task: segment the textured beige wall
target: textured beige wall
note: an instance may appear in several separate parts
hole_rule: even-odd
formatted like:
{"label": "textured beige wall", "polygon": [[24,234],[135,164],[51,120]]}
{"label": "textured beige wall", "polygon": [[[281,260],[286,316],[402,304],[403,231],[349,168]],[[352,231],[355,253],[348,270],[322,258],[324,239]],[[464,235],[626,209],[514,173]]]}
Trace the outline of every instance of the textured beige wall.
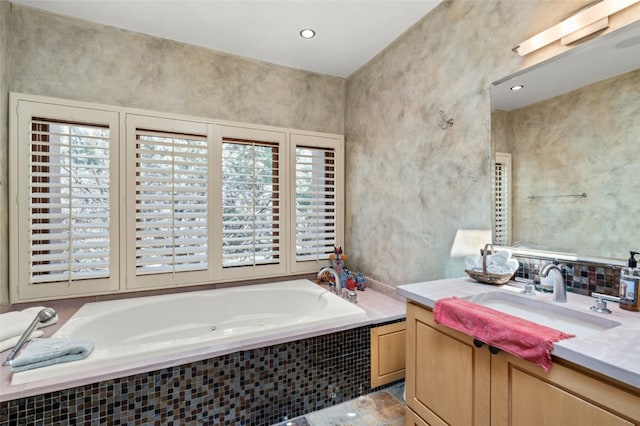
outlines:
{"label": "textured beige wall", "polygon": [[[513,178],[513,241],[540,248],[589,255],[594,255],[624,259],[628,257],[628,249],[639,249],[638,230],[640,207],[640,159],[638,145],[640,128],[640,71],[634,71],[527,107],[499,115],[508,117],[500,133],[507,136],[503,142],[512,156]],[[578,194],[587,192],[588,198],[563,197],[529,200],[530,195]]]}
{"label": "textured beige wall", "polygon": [[8,1],[0,0],[0,305],[8,303],[9,294],[8,287],[8,219],[7,208],[8,198],[7,175],[7,163],[8,147],[7,143],[8,123],[8,98],[10,65],[9,42],[10,14],[10,5]]}
{"label": "textured beige wall", "polygon": [[[0,0],[0,33],[3,43],[0,47],[2,77],[6,75],[5,60],[10,56],[4,42],[10,31],[13,66],[9,87],[11,91],[206,117],[340,134],[344,134],[345,79],[338,78],[270,64],[180,43],[116,29],[13,4]],[[0,191],[0,305],[8,303],[7,258],[7,203],[4,184]],[[4,177],[6,167],[7,140],[6,109],[0,109],[0,171]],[[7,81],[3,78],[1,82],[2,108],[6,106]]]}
{"label": "textured beige wall", "polygon": [[13,91],[162,111],[237,121],[343,134],[344,126],[344,79],[302,71],[218,52],[203,48],[104,26],[17,5],[12,5],[12,33],[14,53],[14,68],[11,85]]}
{"label": "textured beige wall", "polygon": [[[351,267],[391,285],[464,275],[463,256],[451,256],[451,249],[457,230],[491,229],[491,142],[490,83],[514,72],[533,61],[520,58],[510,50],[517,43],[558,22],[588,2],[584,1],[549,2],[493,1],[445,1],[365,66],[347,79],[346,151],[347,155],[347,248]],[[445,132],[438,127],[440,108],[455,119],[455,126]],[[544,54],[538,54],[538,60],[544,59]]]}
{"label": "textured beige wall", "polygon": [[[559,1],[445,1],[346,81],[346,118],[344,80],[284,68],[128,32],[13,6],[13,32],[16,64],[11,90],[235,120],[341,133],[344,127],[347,141],[347,211],[346,250],[351,268],[393,285],[463,274],[462,258],[449,256],[451,246],[457,229],[489,229],[491,220],[489,193],[491,145],[490,83],[551,55],[547,49],[522,60],[510,50],[517,43],[563,19],[591,0]],[[438,128],[440,108],[457,121],[454,127],[444,132]],[[175,91],[182,91],[184,95],[176,98]]]}

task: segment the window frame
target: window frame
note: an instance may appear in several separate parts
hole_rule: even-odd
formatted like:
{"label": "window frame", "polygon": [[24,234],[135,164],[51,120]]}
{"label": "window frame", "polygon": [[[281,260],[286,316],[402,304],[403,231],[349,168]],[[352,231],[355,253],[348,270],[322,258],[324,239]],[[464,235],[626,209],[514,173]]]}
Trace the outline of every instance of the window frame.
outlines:
{"label": "window frame", "polygon": [[[334,149],[336,153],[336,241],[342,247],[344,228],[344,135],[235,122],[139,109],[10,92],[9,149],[9,220],[11,225],[9,235],[9,286],[10,302],[15,303],[147,290],[282,277],[316,272],[330,263],[326,260],[296,262],[295,239],[295,158],[296,144]],[[110,168],[110,182],[112,193],[110,200],[110,241],[114,247],[110,251],[112,266],[109,279],[94,286],[80,286],[76,283],[50,284],[35,289],[24,282],[21,277],[25,272],[24,265],[31,263],[20,242],[20,229],[24,229],[24,202],[29,199],[28,168],[24,166],[24,147],[20,140],[24,137],[25,113],[22,103],[38,105],[50,110],[71,111],[73,120],[66,114],[54,117],[41,112],[35,116],[65,119],[79,123],[83,117],[107,114],[111,128],[110,137],[112,141]],[[211,140],[209,147],[210,183],[208,213],[210,228],[208,238],[209,244],[207,273],[178,273],[171,279],[158,279],[160,273],[135,277],[135,235],[135,209],[127,206],[135,206],[135,170],[135,140],[135,120],[148,124],[143,127],[169,131],[184,131],[194,124],[207,127],[207,138]],[[222,268],[222,191],[221,170],[223,137],[251,140],[277,142],[279,147],[279,220],[281,224],[278,233],[280,254],[278,264],[228,268]],[[96,118],[84,120],[90,123],[101,123]]]}
{"label": "window frame", "polygon": [[336,173],[335,180],[335,189],[336,239],[336,246],[344,247],[344,196],[345,188],[344,147],[343,138],[333,138],[318,134],[298,133],[293,132],[290,136],[290,170],[289,175],[294,183],[288,187],[291,192],[289,196],[290,204],[291,229],[289,259],[292,272],[297,273],[317,272],[330,261],[323,258],[299,261],[296,255],[296,240],[297,236],[296,227],[296,188],[295,184],[296,170],[296,148],[303,147],[330,149],[335,152],[334,165]]}
{"label": "window frame", "polygon": [[[120,216],[118,208],[119,190],[120,186],[118,169],[119,159],[119,149],[118,114],[107,109],[89,108],[19,99],[12,96],[11,102],[16,112],[10,116],[10,133],[9,154],[9,173],[10,182],[9,189],[10,202],[9,209],[9,223],[16,226],[10,226],[9,250],[10,280],[10,298],[12,302],[49,298],[58,298],[116,291],[120,288],[119,264],[120,256],[118,241]],[[110,180],[109,208],[111,212],[109,222],[109,277],[93,279],[73,280],[36,284],[30,283],[30,254],[31,216],[27,214],[30,210],[30,166],[32,153],[30,147],[31,124],[33,116],[70,123],[103,124],[109,127],[109,158]]]}
{"label": "window frame", "polygon": [[[510,153],[496,152],[495,155],[492,179],[492,228],[492,233],[494,236],[494,244],[509,246],[512,244],[512,158]],[[499,190],[502,194],[500,195],[506,199],[506,211],[504,215],[506,237],[504,241],[499,241],[495,240],[498,234],[497,230],[498,214],[497,210],[498,196]],[[505,180],[506,190],[502,191],[498,188],[499,183],[497,179],[497,174],[499,165],[506,171],[506,175],[503,179]]]}
{"label": "window frame", "polygon": [[286,206],[287,200],[285,188],[288,188],[289,180],[283,165],[287,164],[286,133],[277,131],[266,130],[255,128],[218,125],[216,128],[215,145],[218,151],[214,157],[217,182],[214,186],[216,205],[215,217],[219,218],[223,217],[222,164],[222,147],[225,139],[234,139],[258,142],[269,142],[275,144],[279,147],[279,160],[280,210],[280,250],[281,254],[278,263],[229,267],[223,267],[222,260],[223,234],[222,218],[215,228],[215,245],[220,251],[216,261],[217,275],[223,280],[249,279],[287,274],[288,226],[289,220]]}
{"label": "window frame", "polygon": [[[142,289],[146,288],[191,285],[212,281],[214,277],[211,267],[213,260],[213,254],[211,250],[213,239],[211,229],[208,233],[208,268],[204,270],[183,272],[165,273],[137,274],[136,261],[136,231],[137,227],[136,208],[132,207],[137,205],[136,195],[137,191],[137,152],[136,147],[138,129],[152,129],[157,132],[180,134],[198,134],[206,136],[208,144],[208,172],[207,183],[210,189],[213,183],[212,175],[214,172],[211,166],[213,153],[212,145],[213,139],[213,125],[203,122],[191,121],[135,114],[126,114],[125,118],[127,137],[126,135],[127,148],[125,152],[127,158],[125,179],[126,193],[125,226],[127,230],[126,235],[126,258],[125,262],[128,288]],[[208,224],[213,224],[214,216],[209,204],[207,215]],[[210,191],[208,197],[212,200]]]}

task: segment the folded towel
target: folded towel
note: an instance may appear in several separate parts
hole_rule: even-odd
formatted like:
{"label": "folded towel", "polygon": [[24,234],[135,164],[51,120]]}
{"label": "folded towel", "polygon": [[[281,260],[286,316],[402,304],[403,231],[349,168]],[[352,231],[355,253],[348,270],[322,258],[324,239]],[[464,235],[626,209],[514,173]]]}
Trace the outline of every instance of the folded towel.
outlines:
{"label": "folded towel", "polygon": [[487,265],[487,273],[494,274],[505,274],[509,271],[505,271],[505,267],[504,269],[502,265],[489,264],[491,265]]}
{"label": "folded towel", "polygon": [[453,297],[436,301],[434,312],[434,318],[436,322],[469,335],[487,344],[503,350],[540,366],[547,372],[551,367],[551,352],[554,342],[575,336],[524,319],[503,313],[490,308]]}
{"label": "folded towel", "polygon": [[[45,307],[40,306],[25,309],[21,311],[13,311],[2,314],[0,314],[0,341],[4,341],[16,336],[21,336],[34,319],[40,310],[45,309]],[[38,328],[40,328],[54,324],[58,321],[57,313],[53,318],[48,321],[39,324]]]}
{"label": "folded towel", "polygon": [[498,265],[496,264],[487,265],[487,272],[493,274],[502,274],[504,275],[509,274],[513,274],[518,268],[519,264],[516,259],[509,259],[506,263]]}
{"label": "folded towel", "polygon": [[475,269],[478,265],[478,259],[480,259],[479,264],[481,269],[482,267],[482,261],[480,257],[478,256],[466,256],[464,260],[465,260],[465,268],[469,270],[471,270]]}
{"label": "folded towel", "polygon": [[519,263],[517,259],[510,259],[506,262],[505,266],[506,265],[510,271],[515,272],[519,267]]}
{"label": "folded towel", "polygon": [[12,371],[16,372],[79,360],[86,358],[92,351],[94,347],[92,339],[88,338],[62,339],[63,338],[50,338],[46,339],[34,339],[14,360],[12,364]]}
{"label": "folded towel", "polygon": [[511,259],[511,254],[510,252],[505,250],[501,250],[496,252],[487,259],[488,263],[490,262],[491,263],[497,265],[504,265],[507,261]]}
{"label": "folded towel", "polygon": [[[14,337],[0,341],[0,352],[13,348],[18,342],[21,336],[14,336]],[[44,334],[42,331],[36,330],[31,335],[27,340],[28,341],[35,338],[40,337]]]}

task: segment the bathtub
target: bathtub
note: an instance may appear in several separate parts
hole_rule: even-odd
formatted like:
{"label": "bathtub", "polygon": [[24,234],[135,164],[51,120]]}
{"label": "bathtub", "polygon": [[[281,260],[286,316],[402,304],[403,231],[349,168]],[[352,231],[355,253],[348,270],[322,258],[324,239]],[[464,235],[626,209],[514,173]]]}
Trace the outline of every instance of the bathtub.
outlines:
{"label": "bathtub", "polygon": [[83,360],[25,371],[13,374],[10,384],[15,385],[37,382],[63,381],[71,377],[99,376],[107,372],[120,371],[124,374],[158,362],[174,361],[176,365],[186,360],[193,361],[195,356],[203,359],[243,349],[246,345],[272,341],[274,337],[292,336],[311,330],[361,322],[366,319],[366,311],[308,280],[295,280],[283,282],[99,302],[84,304],[52,337],[61,338],[92,337],[95,347],[93,352]]}

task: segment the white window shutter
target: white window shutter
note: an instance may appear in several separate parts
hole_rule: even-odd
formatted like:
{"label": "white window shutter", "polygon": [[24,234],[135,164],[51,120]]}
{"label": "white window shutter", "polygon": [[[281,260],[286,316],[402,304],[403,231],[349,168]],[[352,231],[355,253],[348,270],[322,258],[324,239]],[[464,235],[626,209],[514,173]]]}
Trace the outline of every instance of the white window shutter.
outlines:
{"label": "white window shutter", "polygon": [[222,141],[222,267],[226,268],[265,265],[276,265],[281,263],[281,218],[280,145],[276,142],[265,142],[224,137]]}
{"label": "white window shutter", "polygon": [[136,158],[135,169],[135,263],[136,275],[177,273],[208,270],[208,180],[209,176],[207,135],[187,134],[136,128],[135,153]]}
{"label": "white window shutter", "polygon": [[44,118],[31,117],[29,200],[30,234],[30,283],[68,282],[86,279],[106,278],[110,276],[110,142],[110,128],[106,125],[66,122]]}
{"label": "white window shutter", "polygon": [[319,260],[328,259],[337,244],[336,165],[335,150],[331,148],[325,148],[297,146],[295,150],[295,191],[296,261]]}
{"label": "white window shutter", "polygon": [[510,232],[510,209],[511,161],[510,154],[497,153],[495,164],[493,184],[494,208],[494,227],[493,232],[495,245],[509,245],[511,237]]}

